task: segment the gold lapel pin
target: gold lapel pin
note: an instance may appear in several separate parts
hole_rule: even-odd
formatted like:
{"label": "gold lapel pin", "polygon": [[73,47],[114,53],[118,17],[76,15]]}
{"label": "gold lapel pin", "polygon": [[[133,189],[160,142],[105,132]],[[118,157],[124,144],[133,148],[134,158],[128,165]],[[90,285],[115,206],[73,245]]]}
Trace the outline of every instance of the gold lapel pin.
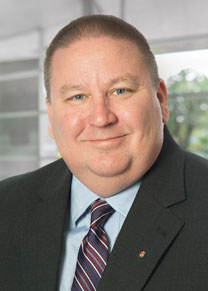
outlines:
{"label": "gold lapel pin", "polygon": [[146,253],[145,251],[141,251],[138,256],[140,258],[144,258],[144,257]]}

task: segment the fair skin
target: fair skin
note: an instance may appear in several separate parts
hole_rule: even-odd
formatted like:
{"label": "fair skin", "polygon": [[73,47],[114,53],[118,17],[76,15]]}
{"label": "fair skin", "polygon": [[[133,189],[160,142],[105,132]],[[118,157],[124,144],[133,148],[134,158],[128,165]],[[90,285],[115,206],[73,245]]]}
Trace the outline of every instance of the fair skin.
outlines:
{"label": "fair skin", "polygon": [[141,54],[136,46],[128,40],[114,39],[106,36],[97,38],[85,38],[75,41],[67,47],[58,49],[53,55],[51,70],[51,102],[47,101],[50,134],[55,140],[62,156],[72,173],[92,191],[102,197],[107,197],[115,194],[136,182],[152,166],[159,154],[163,141],[163,125],[167,122],[169,114],[167,103],[167,94],[164,82],[160,81],[157,88],[153,87],[149,72],[143,62]]}

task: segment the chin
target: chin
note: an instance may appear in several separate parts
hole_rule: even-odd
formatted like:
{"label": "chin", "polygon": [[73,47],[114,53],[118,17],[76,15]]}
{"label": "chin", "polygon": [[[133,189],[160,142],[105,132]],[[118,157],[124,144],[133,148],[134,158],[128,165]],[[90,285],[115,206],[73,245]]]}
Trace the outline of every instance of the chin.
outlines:
{"label": "chin", "polygon": [[101,161],[96,163],[98,164],[89,164],[88,166],[88,170],[94,174],[100,177],[115,177],[120,175],[128,171],[130,167],[131,163],[131,161],[120,161],[118,160],[113,162],[111,161]]}

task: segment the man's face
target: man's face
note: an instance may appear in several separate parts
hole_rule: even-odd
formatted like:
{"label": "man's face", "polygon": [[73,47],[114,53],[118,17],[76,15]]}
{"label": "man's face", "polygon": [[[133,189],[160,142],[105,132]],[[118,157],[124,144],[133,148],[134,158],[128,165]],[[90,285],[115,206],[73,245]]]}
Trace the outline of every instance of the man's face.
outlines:
{"label": "man's face", "polygon": [[[105,196],[111,195],[127,187],[138,179],[149,169],[156,159],[160,151],[163,139],[163,124],[168,120],[167,97],[166,90],[163,82],[160,83],[157,89],[153,88],[149,72],[143,62],[142,57],[137,47],[131,41],[114,39],[108,37],[92,38],[77,40],[66,48],[57,49],[53,57],[51,71],[51,103],[47,103],[50,123],[49,127],[50,135],[55,139],[61,155],[72,172],[86,185],[93,191]],[[110,187],[110,183],[118,185],[111,190],[105,190]],[[104,192],[101,188],[102,182],[105,184]],[[95,187],[96,182],[99,186],[100,190]]]}

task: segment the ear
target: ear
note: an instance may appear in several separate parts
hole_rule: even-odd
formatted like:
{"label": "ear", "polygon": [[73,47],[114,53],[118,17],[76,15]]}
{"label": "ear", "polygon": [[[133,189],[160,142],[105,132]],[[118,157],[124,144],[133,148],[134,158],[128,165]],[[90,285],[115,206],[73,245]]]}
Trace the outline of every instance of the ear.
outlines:
{"label": "ear", "polygon": [[162,114],[162,119],[163,123],[167,123],[169,118],[169,114],[168,101],[168,96],[166,86],[163,80],[161,78],[157,89],[157,97],[160,103],[161,110]]}
{"label": "ear", "polygon": [[46,99],[46,103],[48,115],[49,123],[48,129],[50,137],[53,139],[54,139],[53,131],[52,126],[52,109],[51,102],[47,97]]}

